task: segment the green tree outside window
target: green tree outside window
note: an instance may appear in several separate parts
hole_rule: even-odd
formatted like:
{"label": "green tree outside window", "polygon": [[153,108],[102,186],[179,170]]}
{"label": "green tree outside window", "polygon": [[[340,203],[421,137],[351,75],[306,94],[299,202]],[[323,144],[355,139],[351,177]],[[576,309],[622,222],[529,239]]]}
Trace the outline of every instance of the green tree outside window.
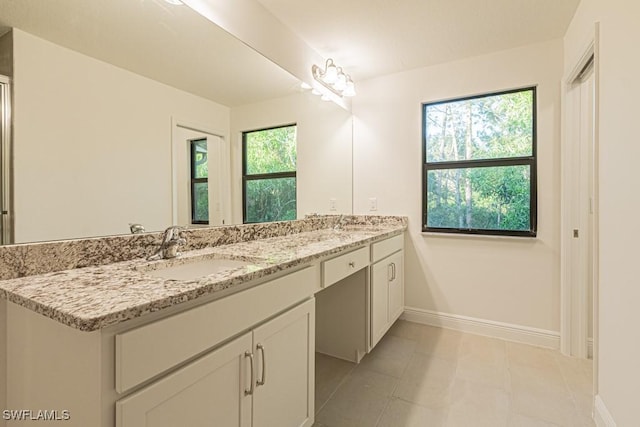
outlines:
{"label": "green tree outside window", "polygon": [[290,125],[281,127],[252,131],[243,133],[243,204],[244,222],[249,223],[292,220],[297,218],[296,203],[296,164],[297,160],[296,143],[296,125]]}

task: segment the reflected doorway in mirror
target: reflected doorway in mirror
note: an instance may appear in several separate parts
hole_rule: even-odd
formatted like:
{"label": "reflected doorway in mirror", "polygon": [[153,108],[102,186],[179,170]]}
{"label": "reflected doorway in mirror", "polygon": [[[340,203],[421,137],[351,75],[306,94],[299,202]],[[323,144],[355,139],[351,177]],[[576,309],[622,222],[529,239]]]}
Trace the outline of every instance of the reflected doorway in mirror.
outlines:
{"label": "reflected doorway in mirror", "polygon": [[226,223],[225,218],[231,217],[228,211],[230,204],[229,183],[230,179],[229,152],[227,145],[227,139],[223,132],[212,130],[196,124],[174,119],[172,129],[172,207],[173,225],[194,226],[222,225]]}

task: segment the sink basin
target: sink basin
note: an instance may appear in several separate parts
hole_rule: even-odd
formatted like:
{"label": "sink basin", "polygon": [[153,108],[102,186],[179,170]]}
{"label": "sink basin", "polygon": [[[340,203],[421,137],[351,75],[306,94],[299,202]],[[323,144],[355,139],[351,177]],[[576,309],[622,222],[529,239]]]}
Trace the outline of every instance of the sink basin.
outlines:
{"label": "sink basin", "polygon": [[180,280],[192,280],[213,274],[245,267],[254,264],[253,262],[231,259],[219,259],[202,259],[197,261],[193,261],[182,264],[168,266],[146,271],[146,274],[156,277],[167,279]]}

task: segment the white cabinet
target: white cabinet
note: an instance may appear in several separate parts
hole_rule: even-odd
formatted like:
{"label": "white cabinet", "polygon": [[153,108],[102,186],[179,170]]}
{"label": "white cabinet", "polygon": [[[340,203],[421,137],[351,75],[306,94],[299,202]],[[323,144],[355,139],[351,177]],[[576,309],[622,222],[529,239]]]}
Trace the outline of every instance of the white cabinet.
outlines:
{"label": "white cabinet", "polygon": [[261,426],[304,427],[313,425],[314,401],[314,299],[305,302],[148,386],[116,402],[116,427],[171,427],[181,425],[193,427],[238,427]]}
{"label": "white cabinet", "polygon": [[371,347],[374,347],[391,326],[403,312],[404,306],[403,256],[403,251],[400,250],[372,265],[371,270]]}
{"label": "white cabinet", "polygon": [[315,301],[311,300],[256,328],[253,332],[253,339],[255,359],[255,391],[253,397],[253,427],[271,427],[275,426],[290,427],[309,427],[313,424],[314,416],[315,328],[314,316],[315,312]]}
{"label": "white cabinet", "polygon": [[247,427],[251,426],[251,395],[244,392],[251,387],[250,380],[252,339],[251,334],[247,333],[241,337],[128,397],[116,402],[116,427],[171,427],[180,426],[201,427],[210,426]]}

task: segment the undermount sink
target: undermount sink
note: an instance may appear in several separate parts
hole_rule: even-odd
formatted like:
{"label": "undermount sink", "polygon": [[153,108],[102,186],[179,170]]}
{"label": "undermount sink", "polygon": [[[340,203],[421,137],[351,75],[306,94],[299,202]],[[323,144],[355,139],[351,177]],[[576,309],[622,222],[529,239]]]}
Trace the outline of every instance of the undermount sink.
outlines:
{"label": "undermount sink", "polygon": [[210,258],[187,262],[154,269],[146,270],[146,274],[164,279],[183,280],[192,280],[218,273],[237,269],[255,264],[255,262],[232,259]]}

